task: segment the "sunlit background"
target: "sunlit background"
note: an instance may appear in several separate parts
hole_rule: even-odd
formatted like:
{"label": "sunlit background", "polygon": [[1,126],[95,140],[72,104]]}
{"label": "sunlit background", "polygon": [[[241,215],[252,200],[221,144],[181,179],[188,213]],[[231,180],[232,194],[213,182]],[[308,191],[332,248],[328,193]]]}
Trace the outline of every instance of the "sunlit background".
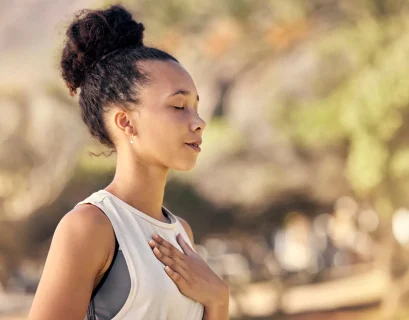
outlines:
{"label": "sunlit background", "polygon": [[[166,189],[165,204],[172,212],[186,219],[193,228],[197,251],[217,273],[230,283],[230,319],[244,320],[263,319],[409,319],[409,0],[132,0],[122,1],[146,27],[145,44],[165,49],[174,55],[192,75],[200,95],[200,114],[207,122],[202,151],[196,168],[189,172],[172,172]],[[113,176],[115,157],[91,156],[90,152],[106,151],[90,138],[80,118],[77,98],[71,98],[59,75],[58,66],[65,28],[78,9],[104,7],[113,1],[25,0],[12,1],[0,0],[0,320],[20,320],[26,317],[39,280],[54,230],[59,221],[75,204],[109,183]]]}

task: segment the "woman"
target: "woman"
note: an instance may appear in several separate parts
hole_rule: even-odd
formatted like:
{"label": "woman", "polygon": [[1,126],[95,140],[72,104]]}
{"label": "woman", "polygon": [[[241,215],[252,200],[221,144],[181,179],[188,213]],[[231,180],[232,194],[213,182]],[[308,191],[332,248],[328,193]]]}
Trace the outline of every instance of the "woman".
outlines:
{"label": "woman", "polygon": [[229,288],[225,282],[217,276],[195,252],[193,234],[189,224],[162,206],[167,175],[170,168],[187,171],[194,167],[199,154],[203,131],[206,125],[197,113],[199,99],[195,85],[187,71],[170,54],[143,45],[143,25],[134,21],[130,13],[121,6],[116,5],[104,10],[89,10],[80,12],[67,30],[67,38],[61,60],[62,76],[73,96],[80,87],[79,101],[83,120],[94,137],[117,152],[116,172],[112,182],[76,205],[73,210],[66,214],[57,226],[39,285],[29,316],[29,320],[78,320],[87,319],[162,320],[228,319]]}

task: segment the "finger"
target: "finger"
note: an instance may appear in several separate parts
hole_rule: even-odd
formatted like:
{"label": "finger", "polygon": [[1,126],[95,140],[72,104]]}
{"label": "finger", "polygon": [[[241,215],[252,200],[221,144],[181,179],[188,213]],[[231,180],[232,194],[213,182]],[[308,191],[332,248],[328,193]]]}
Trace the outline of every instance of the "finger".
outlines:
{"label": "finger", "polygon": [[175,283],[178,287],[180,289],[187,285],[187,283],[183,277],[177,272],[168,266],[166,266],[165,269],[166,272],[169,276]]}
{"label": "finger", "polygon": [[153,250],[154,253],[157,258],[165,265],[167,265],[171,267],[175,267],[176,262],[175,261],[164,254],[156,247],[154,247]]}
{"label": "finger", "polygon": [[185,240],[183,237],[181,233],[180,232],[177,236],[177,240],[182,249],[186,255],[193,253],[194,253],[193,249],[190,246]]}
{"label": "finger", "polygon": [[[171,258],[179,258],[179,255],[175,252],[175,248],[170,249],[161,244],[160,243],[153,240],[150,240],[149,243],[152,249],[155,247],[157,247],[160,251],[162,253]],[[180,254],[180,252],[178,249],[177,252],[178,250]]]}
{"label": "finger", "polygon": [[156,247],[153,250],[153,251],[155,255],[164,265],[168,266],[179,273],[188,283],[190,280],[190,276],[186,269],[186,266],[181,264],[176,260],[169,257],[164,254]]}
{"label": "finger", "polygon": [[170,251],[163,251],[165,252],[169,252],[168,256],[176,256],[183,260],[184,256],[183,252],[182,252],[167,241],[161,237],[156,234],[154,234],[153,237],[155,241],[156,241],[158,245],[163,247],[169,250]]}
{"label": "finger", "polygon": [[157,244],[154,246],[153,247],[153,252],[154,252],[156,257],[165,264],[170,266],[173,267],[177,264],[178,260],[177,262],[178,259],[172,256],[169,256],[166,251],[165,253],[163,250],[163,247],[159,248]]}

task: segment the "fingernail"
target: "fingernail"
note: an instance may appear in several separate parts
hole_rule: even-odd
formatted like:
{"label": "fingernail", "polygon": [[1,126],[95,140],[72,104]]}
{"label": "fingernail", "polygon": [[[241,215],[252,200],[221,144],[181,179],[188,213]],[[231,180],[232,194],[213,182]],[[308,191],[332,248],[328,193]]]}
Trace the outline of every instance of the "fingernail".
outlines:
{"label": "fingernail", "polygon": [[149,240],[149,244],[151,245],[155,245],[155,242],[153,240]]}

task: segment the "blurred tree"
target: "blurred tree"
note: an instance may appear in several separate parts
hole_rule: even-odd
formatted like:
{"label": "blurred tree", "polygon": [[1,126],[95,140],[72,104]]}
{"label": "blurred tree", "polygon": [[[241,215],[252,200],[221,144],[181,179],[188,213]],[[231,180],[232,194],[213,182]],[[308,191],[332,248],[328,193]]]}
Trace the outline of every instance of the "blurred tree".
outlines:
{"label": "blurred tree", "polygon": [[[409,5],[407,0],[285,0],[229,0],[223,1],[165,0],[123,0],[124,4],[133,10],[146,26],[146,43],[161,47],[173,53],[193,76],[201,96],[200,113],[208,123],[204,136],[203,151],[196,169],[187,174],[172,173],[169,194],[175,195],[176,203],[182,193],[212,209],[217,208],[227,217],[222,221],[242,226],[254,226],[254,221],[264,221],[274,213],[284,213],[289,205],[316,208],[320,205],[330,205],[341,195],[352,195],[362,201],[370,201],[383,217],[382,232],[383,250],[379,251],[378,262],[391,271],[394,245],[390,224],[392,214],[398,206],[409,206],[406,195],[409,190],[409,150],[406,144],[409,100],[409,38]],[[75,103],[66,99],[66,90],[52,85],[53,90],[46,92],[19,92],[15,95],[0,94],[2,113],[12,115],[1,121],[2,152],[0,156],[0,206],[2,216],[26,215],[58,196],[74,171],[75,155],[83,145],[85,132],[77,113],[69,108]],[[111,172],[114,158],[100,167],[97,161],[82,160],[75,174]],[[100,1],[103,6],[117,1]],[[197,225],[205,225],[198,217]],[[194,209],[186,205],[185,212]],[[194,190],[188,193],[186,185]],[[31,196],[23,197],[21,191]]]}
{"label": "blurred tree", "polygon": [[[211,155],[201,163],[194,175],[201,176],[212,171],[214,179],[208,173],[205,179],[193,179],[195,185],[204,195],[220,205],[236,204],[247,208],[246,213],[255,215],[281,195],[302,189],[320,201],[330,202],[341,195],[348,193],[363,201],[371,202],[383,217],[382,236],[385,250],[380,250],[379,262],[391,272],[394,242],[391,227],[392,213],[400,206],[409,206],[408,196],[409,150],[406,141],[409,131],[409,59],[409,3],[405,1],[387,1],[369,0],[347,1],[238,1],[208,2],[202,6],[195,1],[164,1],[163,6],[147,1],[128,1],[128,5],[143,12],[142,20],[153,24],[155,42],[162,43],[175,53],[194,75],[200,90],[204,83],[219,83],[218,98],[210,102],[206,109],[209,124],[205,139],[211,141],[204,146],[211,148]],[[168,38],[169,29],[173,36]]]}

